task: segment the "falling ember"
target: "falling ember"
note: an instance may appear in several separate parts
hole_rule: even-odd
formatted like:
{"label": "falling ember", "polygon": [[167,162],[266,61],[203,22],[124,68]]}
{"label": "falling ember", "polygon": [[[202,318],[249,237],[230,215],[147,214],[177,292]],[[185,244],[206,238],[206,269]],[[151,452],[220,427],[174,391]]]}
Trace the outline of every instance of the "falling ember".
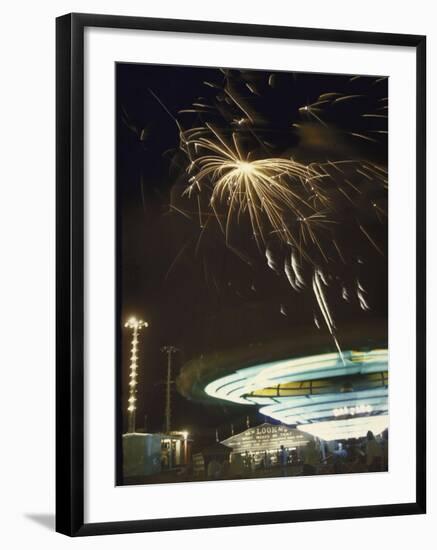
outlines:
{"label": "falling ember", "polygon": [[370,310],[370,308],[366,300],[364,295],[366,292],[361,284],[357,279],[357,292],[356,290],[357,297],[359,301],[360,307],[362,310],[366,311]]}
{"label": "falling ember", "polygon": [[366,311],[370,309],[364,297],[363,293],[359,290],[357,290],[357,296],[359,300],[360,306],[364,311]]}
{"label": "falling ember", "polygon": [[295,275],[296,279],[297,286],[302,289],[305,285],[305,282],[302,275],[301,271],[301,267],[297,258],[295,254],[292,251],[291,256],[291,265]]}
{"label": "falling ember", "polygon": [[266,258],[268,267],[274,271],[278,272],[277,271],[277,264],[271,251],[269,248],[266,248],[265,253]]}
{"label": "falling ember", "polygon": [[294,290],[298,292],[300,289],[296,281],[295,274],[291,267],[291,266],[287,258],[286,257],[284,264],[284,270],[287,278],[289,282],[293,289]]}
{"label": "falling ember", "polygon": [[349,300],[349,296],[346,288],[343,286],[342,291],[342,295],[343,301],[344,299],[347,303]]}

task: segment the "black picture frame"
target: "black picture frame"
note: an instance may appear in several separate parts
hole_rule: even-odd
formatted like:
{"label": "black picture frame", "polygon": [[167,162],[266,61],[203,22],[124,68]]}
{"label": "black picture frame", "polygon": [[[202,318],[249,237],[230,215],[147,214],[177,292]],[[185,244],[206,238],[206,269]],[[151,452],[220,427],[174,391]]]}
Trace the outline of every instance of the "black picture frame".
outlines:
{"label": "black picture frame", "polygon": [[[56,134],[57,226],[56,355],[56,531],[71,536],[78,536],[249,525],[417,514],[426,512],[426,380],[425,375],[426,353],[426,234],[425,182],[426,174],[426,40],[425,36],[260,25],[87,14],[68,14],[56,19]],[[417,65],[416,82],[416,196],[417,200],[416,213],[416,408],[416,501],[395,504],[304,510],[171,518],[101,523],[84,523],[84,235],[84,31],[85,27],[98,27],[251,37],[276,38],[324,42],[357,43],[415,48]]]}

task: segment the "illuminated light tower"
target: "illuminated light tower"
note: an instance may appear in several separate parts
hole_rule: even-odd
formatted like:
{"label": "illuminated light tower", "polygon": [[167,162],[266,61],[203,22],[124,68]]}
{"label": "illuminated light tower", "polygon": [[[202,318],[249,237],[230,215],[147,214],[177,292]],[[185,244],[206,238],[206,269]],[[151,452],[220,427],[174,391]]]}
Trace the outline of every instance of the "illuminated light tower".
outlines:
{"label": "illuminated light tower", "polygon": [[136,397],[138,381],[138,371],[137,373],[138,365],[138,354],[139,332],[143,327],[148,328],[148,323],[131,316],[124,326],[132,330],[130,364],[129,385],[129,394],[127,412],[128,410],[128,433],[135,433],[135,418],[137,397]]}
{"label": "illuminated light tower", "polygon": [[172,361],[172,355],[180,350],[173,346],[165,346],[161,348],[161,351],[167,354],[167,367],[166,390],[166,395],[165,418],[165,430],[167,434],[170,433],[171,425],[171,387],[172,381],[171,377]]}

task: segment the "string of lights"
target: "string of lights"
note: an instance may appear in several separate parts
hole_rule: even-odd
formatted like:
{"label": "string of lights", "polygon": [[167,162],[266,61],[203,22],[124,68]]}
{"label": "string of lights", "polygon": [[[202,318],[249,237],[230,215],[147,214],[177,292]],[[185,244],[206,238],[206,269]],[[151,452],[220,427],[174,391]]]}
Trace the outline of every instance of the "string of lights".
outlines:
{"label": "string of lights", "polygon": [[142,328],[148,328],[148,323],[135,317],[131,317],[125,324],[124,327],[132,330],[130,363],[129,384],[129,390],[128,405],[127,409],[128,413],[128,432],[133,433],[135,432],[135,417],[137,397],[138,373],[138,355],[139,333]]}

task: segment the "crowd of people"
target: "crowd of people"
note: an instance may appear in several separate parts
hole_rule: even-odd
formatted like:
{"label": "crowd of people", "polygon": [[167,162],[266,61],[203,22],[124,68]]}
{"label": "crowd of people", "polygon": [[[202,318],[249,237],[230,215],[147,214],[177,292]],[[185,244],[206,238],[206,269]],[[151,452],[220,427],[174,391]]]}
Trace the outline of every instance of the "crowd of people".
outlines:
{"label": "crowd of people", "polygon": [[386,471],[388,467],[388,431],[377,437],[369,430],[365,438],[340,441],[329,444],[319,440],[311,441],[302,448],[288,449],[282,445],[274,452],[252,453],[248,451],[242,454],[238,453],[231,453],[228,461],[213,458],[209,461],[206,474],[209,479],[226,479],[276,475],[309,475],[333,473]]}

